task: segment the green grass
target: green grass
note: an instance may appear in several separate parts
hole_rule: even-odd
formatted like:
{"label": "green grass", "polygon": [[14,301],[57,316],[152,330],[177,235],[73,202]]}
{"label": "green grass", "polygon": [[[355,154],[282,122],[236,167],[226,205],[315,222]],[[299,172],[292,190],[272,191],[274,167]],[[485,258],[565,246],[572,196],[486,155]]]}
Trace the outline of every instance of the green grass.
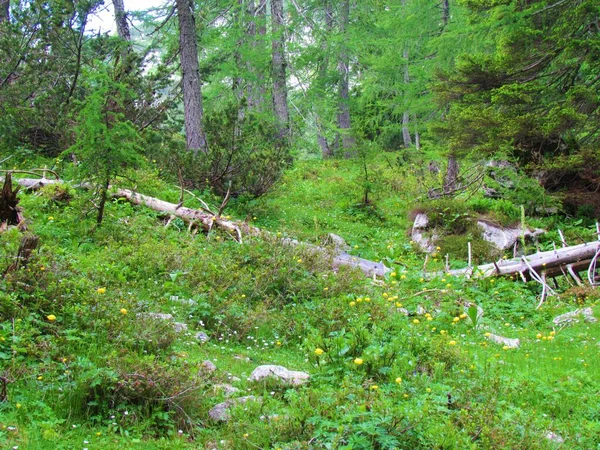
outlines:
{"label": "green grass", "polygon": [[[31,231],[40,237],[41,248],[27,267],[0,280],[0,373],[8,379],[7,401],[0,403],[0,438],[5,448],[50,449],[72,448],[141,449],[458,448],[557,448],[561,446],[545,437],[549,431],[561,435],[567,448],[597,448],[600,429],[597,399],[600,371],[598,323],[580,323],[554,330],[551,319],[582,304],[595,307],[598,297],[592,290],[577,300],[575,291],[550,299],[536,311],[538,287],[504,279],[469,280],[442,276],[426,280],[422,272],[423,256],[415,255],[407,235],[408,213],[423,188],[409,171],[403,179],[382,161],[373,161],[373,172],[380,175],[373,188],[371,210],[357,207],[361,197],[360,170],[348,161],[298,163],[273,193],[257,201],[234,203],[226,214],[247,219],[261,227],[314,243],[331,231],[344,236],[355,254],[387,262],[395,271],[386,279],[375,282],[349,270],[330,271],[328,263],[298,247],[281,247],[274,241],[251,239],[241,245],[223,235],[190,235],[184,227],[166,226],[156,213],[115,200],[108,205],[106,223],[96,230],[90,202],[79,192],[68,204],[58,205],[39,194],[22,194],[22,203]],[[246,379],[259,364],[277,364],[311,373],[310,383],[295,388],[270,381],[253,384]],[[227,397],[214,385],[231,382],[243,394],[263,399],[234,409],[229,423],[215,423],[208,419],[208,410]],[[0,236],[0,271],[12,261],[22,235],[13,228]],[[149,312],[169,313],[189,328],[177,335],[168,324],[143,318]],[[177,202],[177,192],[149,176],[149,193]],[[521,340],[519,349],[506,349],[485,339],[486,331]],[[466,302],[477,303],[485,311],[476,330],[464,315]],[[212,360],[219,369],[212,375],[200,371],[204,360]],[[210,335],[210,341],[200,345],[193,336],[200,330]],[[431,271],[443,269],[440,256],[427,267]],[[566,228],[572,236],[590,232],[585,228]]]}

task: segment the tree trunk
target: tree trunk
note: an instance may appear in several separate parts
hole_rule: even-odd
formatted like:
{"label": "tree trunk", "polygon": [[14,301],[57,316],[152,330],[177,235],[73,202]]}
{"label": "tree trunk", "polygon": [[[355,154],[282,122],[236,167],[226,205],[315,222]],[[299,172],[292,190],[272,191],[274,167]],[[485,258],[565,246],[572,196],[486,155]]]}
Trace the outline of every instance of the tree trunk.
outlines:
{"label": "tree trunk", "polygon": [[[349,150],[354,147],[355,141],[351,131],[351,121],[349,105],[349,53],[343,42],[338,61],[339,82],[338,86],[339,100],[337,120],[341,136],[341,145],[344,151],[344,157],[350,157]],[[344,0],[341,6],[341,11],[339,23],[341,38],[345,41],[350,11],[350,0]]]}
{"label": "tree trunk", "polygon": [[286,72],[285,49],[285,40],[283,10],[283,0],[271,0],[272,40],[272,67],[273,89],[273,106],[279,129],[279,135],[282,140],[286,140],[289,135],[289,115],[287,99]]}
{"label": "tree trunk", "polygon": [[23,219],[18,206],[19,200],[17,196],[20,186],[14,189],[12,187],[12,175],[9,171],[6,176],[2,190],[0,192],[0,231],[5,230],[10,225],[20,225]]}
{"label": "tree trunk", "polygon": [[458,176],[459,168],[456,156],[452,151],[448,156],[448,160],[446,173],[444,181],[443,189],[444,193],[449,193],[456,189],[458,181]]}
{"label": "tree trunk", "polygon": [[[325,0],[324,5],[325,27],[325,36],[326,36],[321,44],[321,50],[323,53],[323,57],[318,72],[318,78],[317,83],[323,90],[322,94],[325,95],[325,87],[329,62],[329,52],[327,38],[330,36],[333,29],[333,13],[330,1]],[[318,112],[315,112],[315,119],[317,126],[317,140],[322,153],[322,158],[327,159],[334,156],[334,150],[328,141],[325,135],[322,120]]]}
{"label": "tree trunk", "polygon": [[130,41],[131,39],[129,26],[127,20],[127,14],[126,14],[123,0],[113,0],[114,13],[118,36],[123,40]]}
{"label": "tree trunk", "polygon": [[442,13],[443,29],[448,25],[450,17],[450,11],[449,0],[442,0]]}
{"label": "tree trunk", "polygon": [[10,5],[10,0],[0,0],[0,23],[4,22],[8,22],[10,19],[10,15],[9,11]]}
{"label": "tree trunk", "polygon": [[198,151],[207,154],[208,148],[203,128],[203,111],[197,46],[195,21],[193,13],[193,0],[176,0],[179,29],[179,43],[182,78],[185,124],[187,148],[197,156]]}

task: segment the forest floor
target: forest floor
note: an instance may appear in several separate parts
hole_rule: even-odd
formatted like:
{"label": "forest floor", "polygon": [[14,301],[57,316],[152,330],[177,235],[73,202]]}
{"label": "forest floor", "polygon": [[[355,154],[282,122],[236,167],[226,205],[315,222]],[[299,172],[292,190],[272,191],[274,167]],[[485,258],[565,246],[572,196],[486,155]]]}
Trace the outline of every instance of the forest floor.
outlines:
{"label": "forest floor", "polygon": [[[572,287],[560,279],[560,294],[536,309],[539,285],[497,278],[424,277],[424,256],[416,252],[409,236],[410,212],[423,206],[426,190],[440,181],[435,176],[377,160],[369,164],[369,173],[349,161],[307,161],[296,164],[272,193],[256,201],[233,201],[225,213],[278,234],[318,244],[331,232],[344,237],[354,255],[383,262],[393,270],[385,279],[372,280],[350,269],[331,270],[328,261],[303,247],[279,246],[276,240],[250,238],[240,245],[225,233],[190,234],[184,223],[173,220],[167,228],[158,213],[116,199],[108,205],[105,223],[98,229],[87,193],[72,191],[72,198],[56,201],[56,190],[20,194],[30,233],[40,236],[40,249],[24,268],[5,274],[0,282],[0,375],[4,378],[0,407],[0,440],[3,448],[36,449],[278,449],[329,448],[359,449],[430,448],[599,448],[600,324],[583,320],[558,326],[553,323],[555,316],[587,306],[599,317],[597,289]],[[593,222],[555,217],[527,218],[527,224],[550,230],[537,245],[549,248],[560,226],[568,241],[588,240],[596,234]],[[290,385],[271,379],[256,382],[247,380],[254,369],[262,364],[275,364],[311,375],[306,384]],[[0,235],[0,271],[12,264],[23,234],[12,228]],[[520,207],[475,196],[461,203],[519,220]],[[144,193],[177,203],[179,192],[146,173]],[[231,407],[228,421],[213,421],[208,412],[219,402],[250,395],[255,399]],[[429,261],[428,271],[444,270],[444,247]],[[518,349],[491,341],[490,333],[520,340]],[[469,316],[469,303],[483,308],[483,316],[473,321]],[[466,264],[458,257],[450,261],[453,268]],[[170,314],[173,319],[160,319],[156,314]],[[185,204],[198,208],[192,197]],[[448,203],[447,217],[455,213]],[[183,324],[176,332],[173,321]]]}

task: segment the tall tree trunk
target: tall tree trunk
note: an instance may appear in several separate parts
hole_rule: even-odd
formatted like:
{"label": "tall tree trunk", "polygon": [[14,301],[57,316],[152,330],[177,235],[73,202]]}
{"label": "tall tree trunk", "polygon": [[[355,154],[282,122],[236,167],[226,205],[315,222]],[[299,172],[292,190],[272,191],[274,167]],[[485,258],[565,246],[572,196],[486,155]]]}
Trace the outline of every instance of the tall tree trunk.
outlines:
{"label": "tall tree trunk", "polygon": [[285,40],[283,10],[283,0],[271,0],[271,9],[272,31],[273,35],[272,40],[272,67],[273,89],[273,104],[274,110],[278,123],[280,138],[285,140],[289,135],[289,113],[287,99],[286,72],[285,49]]}
{"label": "tall tree trunk", "polygon": [[[339,56],[338,63],[339,80],[338,89],[339,101],[337,119],[337,124],[341,134],[341,144],[344,151],[345,158],[350,156],[349,150],[354,147],[355,141],[351,131],[351,121],[349,105],[349,54],[344,42]],[[344,0],[341,6],[341,11],[339,23],[340,33],[344,41],[349,21],[350,7],[350,0]]]}
{"label": "tall tree trunk", "polygon": [[196,155],[198,151],[207,154],[208,148],[202,122],[203,118],[203,111],[197,46],[195,21],[193,11],[193,0],[176,0],[176,5],[178,17],[180,59],[182,70],[182,78],[185,124],[187,148]]}
{"label": "tall tree trunk", "polygon": [[459,168],[457,158],[455,152],[450,152],[448,156],[447,168],[444,181],[443,188],[444,193],[449,193],[456,189],[458,182],[458,178]]}
{"label": "tall tree trunk", "polygon": [[[323,58],[318,71],[318,78],[317,82],[321,88],[324,88],[326,81],[327,73],[329,65],[329,53],[328,48],[329,46],[327,40],[333,29],[333,14],[331,2],[327,0],[324,0],[325,32],[325,36],[321,45],[321,49],[323,53]],[[334,150],[328,141],[325,135],[322,120],[318,112],[315,113],[315,118],[317,126],[317,140],[322,153],[322,159],[332,158],[334,154]]]}
{"label": "tall tree trunk", "polygon": [[131,40],[130,29],[127,20],[127,15],[125,11],[124,2],[123,0],[113,0],[113,4],[114,10],[115,20],[117,27],[117,32],[119,37],[124,40],[129,41]]}
{"label": "tall tree trunk", "polygon": [[[410,113],[407,109],[403,114],[402,125],[402,132],[404,147],[408,148],[412,146],[412,142],[409,128],[410,118]],[[403,51],[404,67],[403,81],[407,89],[410,82],[409,71],[409,51],[406,46]],[[406,5],[406,0],[402,0],[401,4],[404,8]]]}
{"label": "tall tree trunk", "polygon": [[9,8],[10,6],[10,0],[0,0],[0,23],[4,22],[8,22],[10,18]]}

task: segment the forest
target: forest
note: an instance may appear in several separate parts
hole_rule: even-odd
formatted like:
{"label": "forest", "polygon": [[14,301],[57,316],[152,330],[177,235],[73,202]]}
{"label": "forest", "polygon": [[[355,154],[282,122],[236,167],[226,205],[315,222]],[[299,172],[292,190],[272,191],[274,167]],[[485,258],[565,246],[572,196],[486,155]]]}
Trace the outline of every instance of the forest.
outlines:
{"label": "forest", "polygon": [[600,449],[600,311],[600,2],[594,0],[295,0],[0,0],[0,444],[6,449]]}

